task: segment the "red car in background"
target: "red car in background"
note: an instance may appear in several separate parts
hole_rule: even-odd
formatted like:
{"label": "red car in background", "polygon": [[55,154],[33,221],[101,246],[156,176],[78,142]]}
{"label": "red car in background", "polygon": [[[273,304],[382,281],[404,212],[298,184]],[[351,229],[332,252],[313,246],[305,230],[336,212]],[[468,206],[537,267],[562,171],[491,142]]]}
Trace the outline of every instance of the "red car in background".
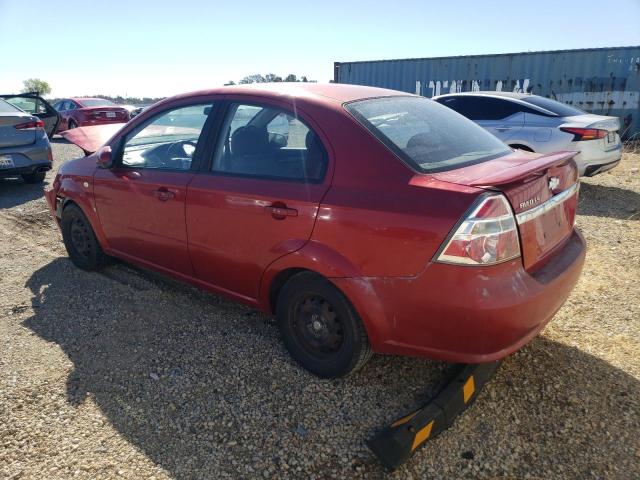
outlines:
{"label": "red car in background", "polygon": [[129,111],[109,100],[98,98],[68,98],[60,100],[53,105],[60,115],[60,121],[57,130],[59,132],[78,127],[117,123],[126,123],[129,119]]}
{"label": "red car in background", "polygon": [[117,131],[117,126],[79,128],[62,134],[91,155],[62,165],[46,198],[61,230],[70,259],[80,268],[94,270],[106,265],[109,255],[156,270],[275,315],[286,347],[297,361],[316,375],[337,378],[359,369],[374,352],[420,356],[457,362],[480,363],[502,358],[531,340],[562,306],[579,277],[585,257],[585,240],[574,227],[578,193],[578,176],[573,151],[544,155],[512,150],[472,121],[429,99],[400,92],[353,85],[280,83],[220,88],[177,96],[155,104]]}

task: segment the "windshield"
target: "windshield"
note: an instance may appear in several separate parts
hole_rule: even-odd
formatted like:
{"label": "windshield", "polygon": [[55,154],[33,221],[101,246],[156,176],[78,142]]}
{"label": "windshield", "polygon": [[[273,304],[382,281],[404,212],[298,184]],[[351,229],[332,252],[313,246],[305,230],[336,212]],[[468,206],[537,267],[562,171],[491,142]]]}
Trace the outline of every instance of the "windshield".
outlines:
{"label": "windshield", "polygon": [[559,116],[565,117],[569,116],[583,115],[587,113],[579,109],[559,102],[551,99],[539,96],[522,97],[521,100],[528,103],[545,109]]}
{"label": "windshield", "polygon": [[348,111],[390,149],[415,169],[424,173],[448,170],[493,159],[511,153],[510,149],[498,139],[473,122],[452,110],[431,100],[421,97],[397,96],[358,101],[345,105]]}
{"label": "windshield", "polygon": [[82,106],[86,107],[109,106],[115,106],[117,105],[113,102],[109,100],[103,99],[82,99],[78,101]]}

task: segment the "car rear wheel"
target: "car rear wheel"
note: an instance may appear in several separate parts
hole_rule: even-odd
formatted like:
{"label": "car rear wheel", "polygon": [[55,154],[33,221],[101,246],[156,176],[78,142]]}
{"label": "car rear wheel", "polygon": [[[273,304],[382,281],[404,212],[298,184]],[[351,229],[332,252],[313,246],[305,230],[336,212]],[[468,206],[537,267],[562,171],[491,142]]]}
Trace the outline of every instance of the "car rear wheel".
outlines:
{"label": "car rear wheel", "polygon": [[64,243],[70,259],[79,268],[89,271],[98,270],[105,266],[108,262],[108,257],[103,251],[88,220],[79,207],[75,205],[70,205],[63,210],[61,222],[61,228]]}
{"label": "car rear wheel", "polygon": [[68,129],[74,129],[78,126],[75,121],[71,120],[68,123]]}
{"label": "car rear wheel", "polygon": [[278,297],[276,309],[277,322],[286,347],[295,360],[312,373],[325,378],[334,378],[346,376],[360,369],[371,358],[372,352],[364,326],[357,313],[348,300],[335,286],[325,279],[311,272],[305,272],[293,276],[283,287]]}
{"label": "car rear wheel", "polygon": [[22,177],[25,183],[31,184],[35,184],[43,182],[45,178],[46,173],[44,172],[35,172],[37,173],[27,174],[23,174]]}

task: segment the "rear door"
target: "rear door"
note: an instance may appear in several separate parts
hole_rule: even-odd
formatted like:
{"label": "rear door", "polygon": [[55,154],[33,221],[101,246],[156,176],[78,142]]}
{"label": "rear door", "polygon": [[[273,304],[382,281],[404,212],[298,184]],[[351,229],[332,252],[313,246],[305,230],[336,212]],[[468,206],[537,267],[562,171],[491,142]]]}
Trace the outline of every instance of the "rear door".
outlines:
{"label": "rear door", "polygon": [[197,174],[189,185],[186,214],[190,253],[196,276],[205,282],[249,300],[257,297],[261,277],[267,266],[276,259],[301,248],[311,235],[321,199],[329,187],[328,160],[327,152],[308,119],[295,114],[285,104],[248,102],[239,98],[228,103],[225,108],[226,113],[219,123],[217,142],[206,170]]}
{"label": "rear door", "polygon": [[187,248],[187,235],[185,221],[185,203],[187,187],[194,174],[194,162],[198,155],[202,144],[200,138],[211,108],[211,102],[187,104],[170,108],[152,117],[124,136],[120,141],[119,153],[115,153],[115,165],[109,169],[98,169],[94,176],[94,190],[96,206],[101,225],[110,247],[122,256],[192,277],[193,271]]}
{"label": "rear door", "polygon": [[37,117],[44,122],[44,127],[48,137],[52,137],[55,132],[59,122],[59,114],[49,103],[40,96],[36,94],[18,94],[16,95],[1,95],[6,101],[28,113]]}

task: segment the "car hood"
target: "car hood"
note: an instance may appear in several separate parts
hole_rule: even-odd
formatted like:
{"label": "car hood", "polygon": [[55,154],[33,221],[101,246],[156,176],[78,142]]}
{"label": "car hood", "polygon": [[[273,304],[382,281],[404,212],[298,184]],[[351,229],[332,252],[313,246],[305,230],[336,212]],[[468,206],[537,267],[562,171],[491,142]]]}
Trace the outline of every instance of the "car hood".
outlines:
{"label": "car hood", "polygon": [[61,132],[61,135],[67,140],[79,147],[88,155],[95,152],[103,145],[117,132],[123,127],[123,124],[108,124],[92,126],[81,127]]}

